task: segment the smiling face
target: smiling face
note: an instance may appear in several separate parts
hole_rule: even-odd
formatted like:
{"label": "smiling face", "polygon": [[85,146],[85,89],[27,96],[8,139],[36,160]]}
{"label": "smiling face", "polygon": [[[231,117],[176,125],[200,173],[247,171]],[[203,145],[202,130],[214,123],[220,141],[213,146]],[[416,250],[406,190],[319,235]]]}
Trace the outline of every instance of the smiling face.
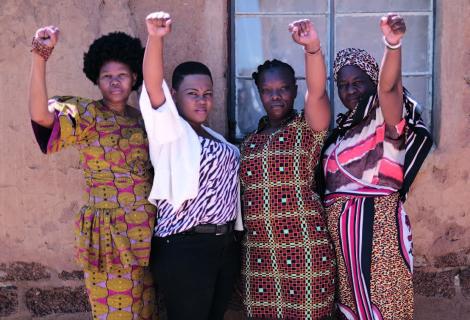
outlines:
{"label": "smiling face", "polygon": [[279,122],[285,119],[289,115],[293,108],[295,99],[297,94],[297,85],[295,84],[295,80],[287,70],[280,68],[273,68],[265,71],[260,75],[258,88],[262,104],[269,118],[270,122]]}
{"label": "smiling face", "polygon": [[127,101],[132,90],[132,88],[136,80],[136,76],[127,65],[119,62],[111,61],[106,63],[101,67],[97,83],[103,97],[105,104],[109,106],[119,106],[126,105]]}
{"label": "smiling face", "polygon": [[193,126],[199,126],[206,121],[209,113],[212,109],[213,103],[213,84],[211,79],[208,75],[202,74],[189,74],[191,75],[186,75],[176,90],[172,89],[173,98],[178,108],[179,114]]}
{"label": "smiling face", "polygon": [[348,65],[341,68],[338,73],[337,82],[338,93],[341,101],[346,108],[350,110],[354,109],[361,100],[368,97],[376,92],[376,87],[368,75],[358,67],[353,65]]}

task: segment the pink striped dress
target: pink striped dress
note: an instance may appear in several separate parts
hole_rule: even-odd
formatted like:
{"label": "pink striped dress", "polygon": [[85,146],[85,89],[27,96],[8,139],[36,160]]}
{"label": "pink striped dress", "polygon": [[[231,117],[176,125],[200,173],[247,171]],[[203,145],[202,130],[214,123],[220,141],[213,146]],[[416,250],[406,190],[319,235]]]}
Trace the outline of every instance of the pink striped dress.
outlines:
{"label": "pink striped dress", "polygon": [[404,118],[397,126],[389,126],[385,124],[382,112],[376,96],[370,98],[361,121],[349,129],[326,148],[323,157],[323,168],[325,179],[325,205],[328,227],[335,246],[338,266],[338,307],[343,319],[412,319],[413,311],[412,267],[412,246],[409,220],[403,209],[399,192],[404,181],[405,143],[406,122]]}

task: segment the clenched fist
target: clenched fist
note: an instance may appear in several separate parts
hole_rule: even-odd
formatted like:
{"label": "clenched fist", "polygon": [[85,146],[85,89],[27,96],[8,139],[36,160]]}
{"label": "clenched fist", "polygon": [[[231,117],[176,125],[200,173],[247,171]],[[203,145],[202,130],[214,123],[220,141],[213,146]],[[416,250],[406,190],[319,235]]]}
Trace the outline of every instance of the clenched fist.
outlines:
{"label": "clenched fist", "polygon": [[391,45],[395,45],[399,43],[403,37],[406,31],[406,27],[404,19],[399,15],[395,13],[389,13],[388,15],[381,18],[380,23],[380,27],[384,36],[386,41]]}
{"label": "clenched fist", "polygon": [[157,12],[150,13],[146,18],[146,23],[148,34],[151,36],[163,37],[167,35],[167,34],[171,32],[171,25],[172,21],[170,16],[168,13],[161,11]]}
{"label": "clenched fist", "polygon": [[312,22],[308,19],[298,20],[293,22],[289,24],[289,32],[291,32],[292,37],[295,42],[299,44],[304,46],[307,51],[315,51],[320,48],[320,41],[316,30]]}
{"label": "clenched fist", "polygon": [[34,37],[40,44],[45,46],[51,48],[55,47],[59,39],[59,34],[60,32],[58,28],[54,26],[47,26],[45,27],[39,28],[36,32]]}

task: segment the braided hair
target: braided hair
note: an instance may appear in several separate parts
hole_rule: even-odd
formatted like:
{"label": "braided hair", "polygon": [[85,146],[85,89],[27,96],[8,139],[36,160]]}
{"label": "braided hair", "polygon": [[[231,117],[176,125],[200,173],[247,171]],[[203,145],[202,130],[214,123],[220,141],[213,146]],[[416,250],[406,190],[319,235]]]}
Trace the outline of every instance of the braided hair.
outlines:
{"label": "braided hair", "polygon": [[292,76],[292,80],[294,84],[296,83],[295,72],[293,68],[288,64],[279,60],[275,59],[271,60],[267,60],[262,64],[257,67],[257,71],[256,71],[252,73],[252,77],[255,82],[256,85],[259,89],[261,75],[265,72],[269,70],[278,68],[286,71]]}

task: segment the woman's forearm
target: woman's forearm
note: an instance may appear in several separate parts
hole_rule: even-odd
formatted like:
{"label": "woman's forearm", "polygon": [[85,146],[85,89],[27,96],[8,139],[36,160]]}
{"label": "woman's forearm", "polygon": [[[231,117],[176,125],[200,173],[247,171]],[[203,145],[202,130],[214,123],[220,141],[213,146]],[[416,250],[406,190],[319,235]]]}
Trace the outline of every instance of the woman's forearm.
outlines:
{"label": "woman's forearm", "polygon": [[403,110],[403,89],[402,85],[401,48],[401,42],[406,30],[406,26],[403,18],[396,14],[389,14],[381,18],[380,23],[380,27],[382,31],[385,46],[384,53],[379,74],[378,89],[378,95],[385,123],[389,125],[395,125],[401,121]]}
{"label": "woman's forearm", "polygon": [[47,101],[46,72],[46,61],[39,55],[33,52],[32,55],[32,64],[30,77],[29,96],[29,106],[30,116],[33,121],[44,127],[52,127],[54,120],[54,115],[48,109]]}
{"label": "woman's forearm", "polygon": [[305,64],[306,82],[308,93],[313,97],[321,97],[325,95],[326,83],[326,67],[324,62],[324,58],[321,49],[319,40],[317,43],[305,47]]}
{"label": "woman's forearm", "polygon": [[154,108],[157,108],[165,102],[164,92],[162,86],[164,73],[163,66],[163,40],[165,36],[171,32],[171,18],[169,14],[162,11],[150,13],[146,18],[146,23],[148,35],[147,45],[144,56],[143,67],[143,73],[144,81],[151,103]]}
{"label": "woman's forearm", "polygon": [[162,88],[163,78],[163,38],[161,37],[149,35],[148,38],[143,61],[143,73],[145,85],[151,101],[152,106],[157,107],[163,104],[165,100],[164,92]]}
{"label": "woman's forearm", "polygon": [[401,65],[401,48],[393,49],[393,50],[386,47],[385,48],[379,75],[379,90],[383,92],[390,92],[398,89],[398,86],[401,85],[401,72],[402,74]]}
{"label": "woman's forearm", "polygon": [[327,129],[329,125],[331,117],[330,105],[326,90],[326,68],[323,55],[321,51],[320,42],[317,43],[305,48],[305,66],[307,89],[305,104],[305,111],[308,122],[312,129],[319,131]]}

